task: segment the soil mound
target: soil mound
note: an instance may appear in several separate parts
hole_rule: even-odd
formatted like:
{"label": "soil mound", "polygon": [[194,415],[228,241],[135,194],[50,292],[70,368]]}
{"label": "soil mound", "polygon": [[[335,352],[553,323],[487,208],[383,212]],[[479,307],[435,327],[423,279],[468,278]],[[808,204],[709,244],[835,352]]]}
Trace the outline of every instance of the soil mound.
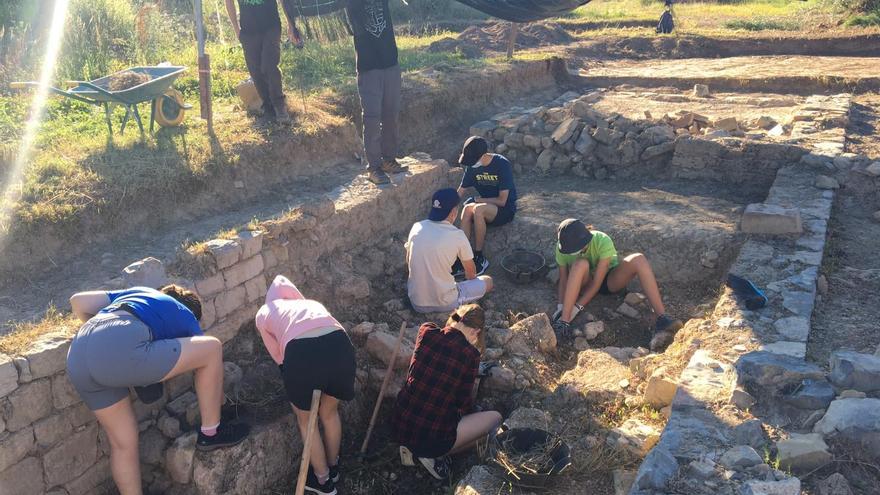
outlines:
{"label": "soil mound", "polygon": [[[574,39],[567,31],[558,24],[553,22],[540,22],[526,24],[520,27],[516,44],[516,48],[531,48],[569,43]],[[483,25],[470,27],[458,35],[458,40],[488,50],[502,51],[506,50],[509,37],[510,23],[504,22],[490,22]]]}

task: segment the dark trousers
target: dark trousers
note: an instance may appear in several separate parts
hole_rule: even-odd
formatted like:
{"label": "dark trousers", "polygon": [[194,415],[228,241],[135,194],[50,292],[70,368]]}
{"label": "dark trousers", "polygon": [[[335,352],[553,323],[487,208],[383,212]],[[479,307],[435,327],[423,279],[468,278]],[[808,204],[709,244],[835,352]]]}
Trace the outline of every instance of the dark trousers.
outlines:
{"label": "dark trousers", "polygon": [[398,65],[385,69],[376,69],[363,72],[357,74],[358,91],[363,113],[363,127],[364,151],[367,161],[367,170],[379,170],[383,160],[392,160],[396,157],[399,137],[398,118],[400,110],[401,88],[401,71]]}
{"label": "dark trousers", "polygon": [[279,69],[280,55],[280,26],[261,33],[241,33],[240,38],[244,53],[244,57],[247,68],[258,93],[263,102],[263,108],[267,111],[284,108],[285,98],[282,89],[281,73]]}

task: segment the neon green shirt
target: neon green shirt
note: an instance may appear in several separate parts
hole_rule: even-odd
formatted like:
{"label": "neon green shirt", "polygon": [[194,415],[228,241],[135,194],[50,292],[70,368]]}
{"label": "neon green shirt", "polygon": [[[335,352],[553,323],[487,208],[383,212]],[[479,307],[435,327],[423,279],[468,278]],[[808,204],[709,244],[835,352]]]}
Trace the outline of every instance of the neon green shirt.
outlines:
{"label": "neon green shirt", "polygon": [[609,270],[619,265],[618,255],[612,240],[608,235],[600,231],[592,230],[593,237],[585,249],[575,254],[564,254],[559,251],[558,243],[557,242],[555,258],[558,266],[570,266],[578,259],[584,259],[588,260],[591,271],[595,270],[600,260],[610,258]]}

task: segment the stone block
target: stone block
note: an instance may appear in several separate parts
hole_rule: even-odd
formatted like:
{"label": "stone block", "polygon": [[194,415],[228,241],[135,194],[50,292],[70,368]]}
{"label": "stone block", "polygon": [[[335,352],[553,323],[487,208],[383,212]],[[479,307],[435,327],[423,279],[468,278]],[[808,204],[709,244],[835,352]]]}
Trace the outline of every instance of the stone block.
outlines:
{"label": "stone block", "polygon": [[70,338],[66,336],[57,335],[49,337],[43,337],[36,341],[26,352],[26,356],[32,379],[35,380],[52,375],[62,370],[66,367],[66,358],[70,343]]}
{"label": "stone block", "polygon": [[808,317],[785,317],[774,322],[774,327],[777,332],[788,341],[801,342],[806,342],[810,331],[810,323]]}
{"label": "stone block", "polygon": [[181,432],[180,421],[176,418],[172,417],[167,414],[162,414],[157,422],[157,426],[162,433],[162,434],[171,439],[175,439],[181,435],[182,431]]}
{"label": "stone block", "polygon": [[640,315],[639,311],[625,302],[618,307],[616,311],[620,314],[633,319],[639,319]]}
{"label": "stone block", "polygon": [[15,390],[18,386],[19,373],[12,358],[4,354],[0,354],[0,398],[3,398]]}
{"label": "stone block", "polygon": [[33,378],[31,373],[29,364],[26,357],[21,356],[17,356],[13,358],[14,365],[18,370],[18,380],[19,384],[27,383],[31,382]]}
{"label": "stone block", "polygon": [[371,287],[368,279],[361,276],[351,276],[337,284],[334,293],[338,301],[349,302],[352,300],[360,300],[369,297],[371,293]]}
{"label": "stone block", "polygon": [[44,471],[47,484],[53,486],[66,483],[80,476],[97,461],[98,448],[97,441],[97,426],[93,425],[71,435],[45,454],[44,459]]}
{"label": "stone block", "polygon": [[880,452],[880,399],[868,398],[848,398],[833,400],[824,416],[813,426],[813,432],[828,436],[834,434],[839,434],[851,440],[861,443],[866,443],[868,447],[873,448],[873,452]]}
{"label": "stone block", "polygon": [[242,249],[241,245],[236,241],[228,239],[214,239],[205,243],[205,247],[215,261],[217,268],[221,270],[234,265],[241,259]]}
{"label": "stone block", "polygon": [[577,130],[577,128],[580,123],[578,119],[574,118],[570,118],[563,121],[554,131],[550,137],[558,144],[563,145],[569,141]]}
{"label": "stone block", "polygon": [[756,419],[751,419],[743,422],[735,427],[733,432],[734,440],[737,444],[750,446],[757,451],[761,450],[765,447],[766,441],[762,424],[760,420]]}
{"label": "stone block", "polygon": [[202,315],[199,324],[203,330],[211,327],[216,322],[217,318],[214,299],[201,299]]}
{"label": "stone block", "polygon": [[497,366],[492,368],[490,376],[483,379],[483,382],[488,390],[499,392],[509,392],[516,389],[516,373],[511,369],[501,366]]}
{"label": "stone block", "polygon": [[695,84],[693,88],[693,96],[698,97],[706,97],[710,96],[709,86],[705,84]]}
{"label": "stone block", "polygon": [[556,336],[549,319],[546,313],[540,313],[528,317],[516,323],[510,329],[513,335],[522,335],[526,340],[535,345],[538,350],[543,353],[550,353],[556,349],[557,341]]}
{"label": "stone block", "polygon": [[852,490],[846,478],[841,473],[834,473],[829,476],[818,483],[816,488],[819,495],[854,495]]}
{"label": "stone block", "polygon": [[168,284],[168,277],[164,265],[159,259],[152,257],[148,257],[139,261],[133,262],[124,268],[122,276],[125,286],[130,287],[140,286],[154,288],[158,289]]}
{"label": "stone block", "polygon": [[247,259],[257,255],[262,251],[264,233],[261,231],[256,231],[246,230],[244,231],[238,232],[237,239],[242,248],[242,258]]}
{"label": "stone block", "polygon": [[[397,336],[387,332],[379,331],[374,331],[367,337],[365,347],[368,353],[373,357],[381,361],[387,366],[391,359],[392,355],[397,343]],[[407,369],[413,352],[413,345],[405,339],[401,341],[399,350],[394,365],[396,369]]]}
{"label": "stone block", "polygon": [[177,438],[167,450],[165,454],[165,466],[170,476],[176,483],[183,484],[188,484],[192,479],[197,434],[193,432]]}
{"label": "stone block", "polygon": [[762,345],[758,348],[762,351],[803,359],[806,354],[806,343],[802,342],[796,342],[781,341]]}
{"label": "stone block", "polygon": [[652,450],[645,458],[639,469],[635,480],[633,484],[635,489],[642,490],[654,490],[665,491],[667,482],[678,472],[678,461],[666,448],[658,447]]}
{"label": "stone block", "polygon": [[246,293],[248,302],[254,302],[263,298],[267,292],[267,284],[265,275],[261,274],[254,278],[245,282]]}
{"label": "stone block", "polygon": [[502,493],[505,483],[495,475],[489,471],[487,467],[482,465],[478,465],[471,468],[467,475],[459,481],[454,490],[453,495],[487,495],[491,494]]}
{"label": "stone block", "polygon": [[34,423],[33,430],[36,442],[40,449],[47,449],[53,446],[63,438],[70,434],[74,428],[68,416],[64,414],[55,414]]}
{"label": "stone block", "polygon": [[89,468],[79,477],[65,485],[65,489],[69,495],[85,495],[95,493],[97,488],[112,478],[110,467],[110,463],[108,458],[103,458]]}
{"label": "stone block", "polygon": [[596,338],[606,330],[605,325],[603,321],[595,321],[593,322],[589,322],[584,325],[583,331],[584,337],[588,340],[592,340]]}
{"label": "stone block", "polygon": [[16,431],[30,425],[34,422],[51,414],[53,408],[50,381],[49,379],[42,379],[22,386],[8,396],[11,411],[6,414],[6,427],[11,431]]}
{"label": "stone block", "polygon": [[754,351],[741,356],[736,364],[739,382],[769,395],[778,395],[781,390],[792,390],[806,378],[823,379],[825,375],[818,366],[794,357],[762,351]]}
{"label": "stone block", "polygon": [[513,338],[513,333],[509,329],[494,327],[487,330],[488,343],[493,347],[503,347]]}
{"label": "stone block", "polygon": [[16,464],[27,456],[32,450],[35,444],[35,440],[33,428],[28,428],[7,435],[0,440],[0,472],[5,470]]}
{"label": "stone block", "polygon": [[195,289],[199,296],[204,299],[219,293],[225,289],[225,285],[222,273],[217,273],[205,279],[201,280],[195,282]]}
{"label": "stone block", "polygon": [[242,285],[237,287],[227,290],[217,296],[214,300],[215,313],[217,319],[221,319],[245,305],[247,295],[245,287]]}
{"label": "stone block", "polygon": [[67,373],[62,373],[52,377],[51,382],[52,394],[54,407],[57,409],[62,409],[82,401],[72,384],[68,378]]}
{"label": "stone block", "polygon": [[799,409],[810,410],[825,410],[835,397],[835,392],[833,387],[824,379],[811,379],[807,378],[799,385],[795,391],[783,397],[782,401],[789,405]]}
{"label": "stone block", "polygon": [[676,393],[678,386],[675,380],[665,375],[665,370],[659,367],[651,376],[648,380],[645,389],[644,397],[646,402],[656,409],[670,405]]}
{"label": "stone block", "polygon": [[740,127],[735,117],[729,117],[727,118],[719,119],[713,123],[713,127],[718,130],[731,132],[736,130]]}
{"label": "stone block", "polygon": [[548,430],[550,425],[550,415],[545,411],[539,409],[526,407],[520,407],[513,411],[503,423],[509,428],[534,428]]}
{"label": "stone block", "polygon": [[777,441],[778,460],[781,469],[798,473],[805,473],[824,466],[830,462],[832,457],[827,445],[824,441],[821,434],[816,433],[804,434],[792,433],[789,439]]}
{"label": "stone block", "polygon": [[830,358],[830,365],[831,371],[829,378],[836,387],[856,390],[868,393],[880,391],[880,357],[868,354],[863,354],[850,351],[835,351]]}
{"label": "stone block", "polygon": [[840,185],[837,180],[831,177],[823,175],[817,176],[814,184],[817,188],[821,189],[830,190],[839,189]]}
{"label": "stone block", "polygon": [[743,445],[739,445],[727,450],[720,458],[718,463],[725,467],[725,468],[735,470],[747,468],[763,463],[762,457],[751,446]]}
{"label": "stone block", "polygon": [[660,437],[660,431],[655,428],[636,419],[629,419],[620,426],[612,430],[607,438],[608,445],[619,450],[629,453],[640,458],[644,457],[657,443]]}
{"label": "stone block", "polygon": [[165,448],[167,444],[167,440],[160,431],[156,428],[151,427],[144,432],[139,437],[139,444],[140,460],[142,464],[146,464],[160,466],[163,460]]}
{"label": "stone block", "polygon": [[708,459],[693,460],[689,464],[687,470],[688,475],[700,480],[706,480],[714,476],[716,464],[712,461]]}
{"label": "stone block", "polygon": [[223,275],[226,288],[231,289],[243,284],[247,281],[261,275],[264,269],[263,259],[262,256],[253,256],[223,270]]}
{"label": "stone block", "polygon": [[575,151],[580,154],[586,156],[590,155],[596,147],[597,143],[590,134],[590,127],[585,127],[582,131],[574,146]]}
{"label": "stone block", "polygon": [[763,481],[751,480],[744,483],[741,488],[741,495],[801,495],[801,484],[799,478],[789,478],[781,481]]}
{"label": "stone block", "polygon": [[4,471],[0,471],[0,493],[14,495],[43,495],[45,492],[45,484],[43,478],[43,467],[41,461],[34,457],[29,457]]}
{"label": "stone block", "polygon": [[758,203],[747,205],[741,221],[741,230],[746,233],[753,234],[779,235],[786,234],[800,234],[804,231],[799,210],[773,205]]}

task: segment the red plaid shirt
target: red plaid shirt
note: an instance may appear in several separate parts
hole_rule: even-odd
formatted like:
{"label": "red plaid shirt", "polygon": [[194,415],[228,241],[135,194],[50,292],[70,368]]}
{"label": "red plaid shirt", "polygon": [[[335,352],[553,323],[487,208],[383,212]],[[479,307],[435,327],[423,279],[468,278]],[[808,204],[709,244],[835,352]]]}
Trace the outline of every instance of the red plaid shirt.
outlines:
{"label": "red plaid shirt", "polygon": [[398,443],[407,446],[427,445],[448,442],[450,446],[455,442],[457,425],[463,415],[469,413],[472,407],[472,390],[478,371],[480,359],[480,352],[471,345],[460,331],[450,327],[441,329],[433,323],[425,323],[420,327],[406,382],[398,395],[394,412],[393,426]]}

